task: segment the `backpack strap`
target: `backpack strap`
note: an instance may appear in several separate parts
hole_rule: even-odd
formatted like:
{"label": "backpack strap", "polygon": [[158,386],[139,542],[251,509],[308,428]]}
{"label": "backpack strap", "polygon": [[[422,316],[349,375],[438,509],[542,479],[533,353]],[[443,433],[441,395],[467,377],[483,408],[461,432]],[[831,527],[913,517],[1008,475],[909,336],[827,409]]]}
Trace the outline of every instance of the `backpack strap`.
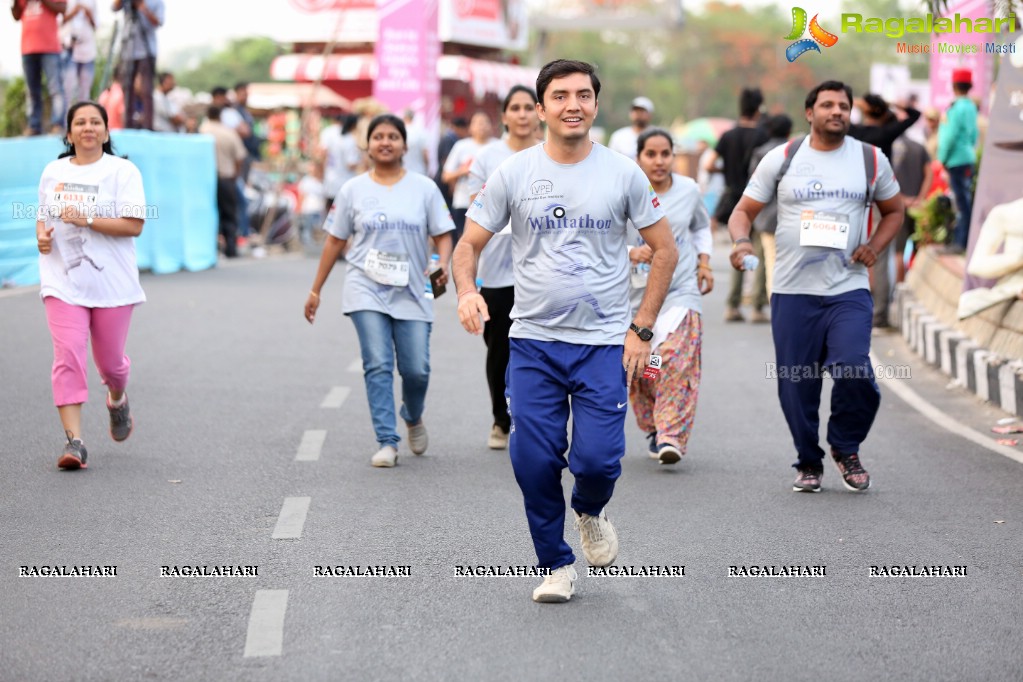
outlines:
{"label": "backpack strap", "polygon": [[865,193],[865,206],[867,217],[866,233],[869,240],[873,225],[872,217],[873,205],[873,197],[876,186],[877,175],[878,171],[877,156],[878,148],[871,144],[860,141],[864,162],[866,186]]}
{"label": "backpack strap", "polygon": [[776,177],[775,186],[775,199],[777,196],[777,191],[783,177],[786,173],[790,166],[793,158],[805,139],[805,135],[791,139],[786,145],[784,152],[784,159]]}

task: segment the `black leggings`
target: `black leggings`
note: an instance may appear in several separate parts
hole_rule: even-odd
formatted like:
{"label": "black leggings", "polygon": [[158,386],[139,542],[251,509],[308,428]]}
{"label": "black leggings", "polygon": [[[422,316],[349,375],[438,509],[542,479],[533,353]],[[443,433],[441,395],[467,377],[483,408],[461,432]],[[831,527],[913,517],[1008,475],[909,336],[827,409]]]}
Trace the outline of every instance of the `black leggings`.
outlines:
{"label": "black leggings", "polygon": [[514,286],[500,288],[481,288],[480,292],[488,306],[490,319],[484,326],[483,338],[488,348],[486,363],[486,373],[491,396],[494,423],[507,433],[510,429],[511,423],[505,395],[506,381],[505,377],[509,359],[509,333],[511,325],[510,315],[514,302]]}

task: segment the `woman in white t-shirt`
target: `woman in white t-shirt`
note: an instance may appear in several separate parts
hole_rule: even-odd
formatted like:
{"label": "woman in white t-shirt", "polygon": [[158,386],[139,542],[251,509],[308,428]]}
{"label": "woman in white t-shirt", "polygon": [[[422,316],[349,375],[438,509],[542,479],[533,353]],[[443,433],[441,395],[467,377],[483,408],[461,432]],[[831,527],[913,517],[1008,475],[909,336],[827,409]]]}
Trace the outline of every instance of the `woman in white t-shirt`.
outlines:
{"label": "woman in white t-shirt", "polygon": [[439,256],[440,272],[435,283],[446,286],[452,246],[451,231],[455,228],[440,190],[430,177],[404,170],[401,159],[407,150],[407,134],[402,119],[385,113],[372,119],[368,127],[368,154],[373,168],[343,184],[325,221],[326,238],[318,269],[304,308],[305,318],[313,324],[323,286],[343,250],[348,262],[342,298],[342,312],[351,317],[359,337],[367,395],[379,450],[371,458],[372,466],[392,467],[396,464],[398,443],[392,379],[396,359],[402,382],[401,416],[407,425],[410,451],[418,455],[427,450],[427,432],[422,420],[429,377],[429,339],[433,318],[432,301],[425,296],[431,239]]}
{"label": "woman in white t-shirt", "polygon": [[86,468],[87,452],[81,438],[81,408],[87,397],[87,355],[90,339],[97,369],[108,390],[106,402],[109,411],[111,437],[121,442],[131,434],[133,424],[125,391],[131,362],[124,352],[133,306],[146,301],[139,279],[133,238],[142,232],[146,208],[141,174],[131,162],[112,154],[106,109],[92,101],[74,103],[67,113],[67,150],[45,168],[39,183],[39,208],[36,226],[42,298],[55,351],[51,379],[55,401],[67,440],[57,466],[66,469]]}

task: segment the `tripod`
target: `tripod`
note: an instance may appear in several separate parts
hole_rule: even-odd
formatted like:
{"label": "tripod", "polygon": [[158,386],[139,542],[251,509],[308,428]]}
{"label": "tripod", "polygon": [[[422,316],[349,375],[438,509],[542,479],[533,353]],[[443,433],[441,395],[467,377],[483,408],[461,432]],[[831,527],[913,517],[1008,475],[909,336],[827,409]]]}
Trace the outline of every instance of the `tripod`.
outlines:
{"label": "tripod", "polygon": [[[152,129],[153,107],[153,97],[152,93],[155,77],[155,56],[151,52],[148,37],[148,29],[140,17],[133,0],[123,0],[124,19],[113,77],[121,82],[123,91],[125,106],[125,127]],[[134,46],[136,38],[145,45],[145,59],[136,59],[134,53],[129,52]],[[109,52],[108,67],[113,57],[114,47],[117,43],[117,24]],[[135,79],[139,74],[142,78],[142,93],[135,93]],[[136,103],[140,99],[142,103],[142,114],[141,121],[136,121]],[[107,84],[107,72],[105,68],[104,73],[103,85]]]}

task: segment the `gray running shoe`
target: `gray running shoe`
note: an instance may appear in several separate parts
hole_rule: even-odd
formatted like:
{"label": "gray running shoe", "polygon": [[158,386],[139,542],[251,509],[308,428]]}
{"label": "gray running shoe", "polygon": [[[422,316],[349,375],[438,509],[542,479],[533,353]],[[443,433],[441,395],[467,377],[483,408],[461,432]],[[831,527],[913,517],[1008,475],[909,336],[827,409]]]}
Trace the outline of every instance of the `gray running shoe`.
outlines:
{"label": "gray running shoe", "polygon": [[131,415],[127,397],[125,393],[123,403],[116,407],[111,405],[109,395],[107,397],[107,406],[110,416],[110,432],[113,439],[118,442],[124,441],[131,435],[133,428],[133,420]]}
{"label": "gray running shoe", "polygon": [[57,464],[58,468],[72,470],[74,469],[87,468],[87,451],[81,439],[73,438],[70,431],[65,431],[67,442]]}

